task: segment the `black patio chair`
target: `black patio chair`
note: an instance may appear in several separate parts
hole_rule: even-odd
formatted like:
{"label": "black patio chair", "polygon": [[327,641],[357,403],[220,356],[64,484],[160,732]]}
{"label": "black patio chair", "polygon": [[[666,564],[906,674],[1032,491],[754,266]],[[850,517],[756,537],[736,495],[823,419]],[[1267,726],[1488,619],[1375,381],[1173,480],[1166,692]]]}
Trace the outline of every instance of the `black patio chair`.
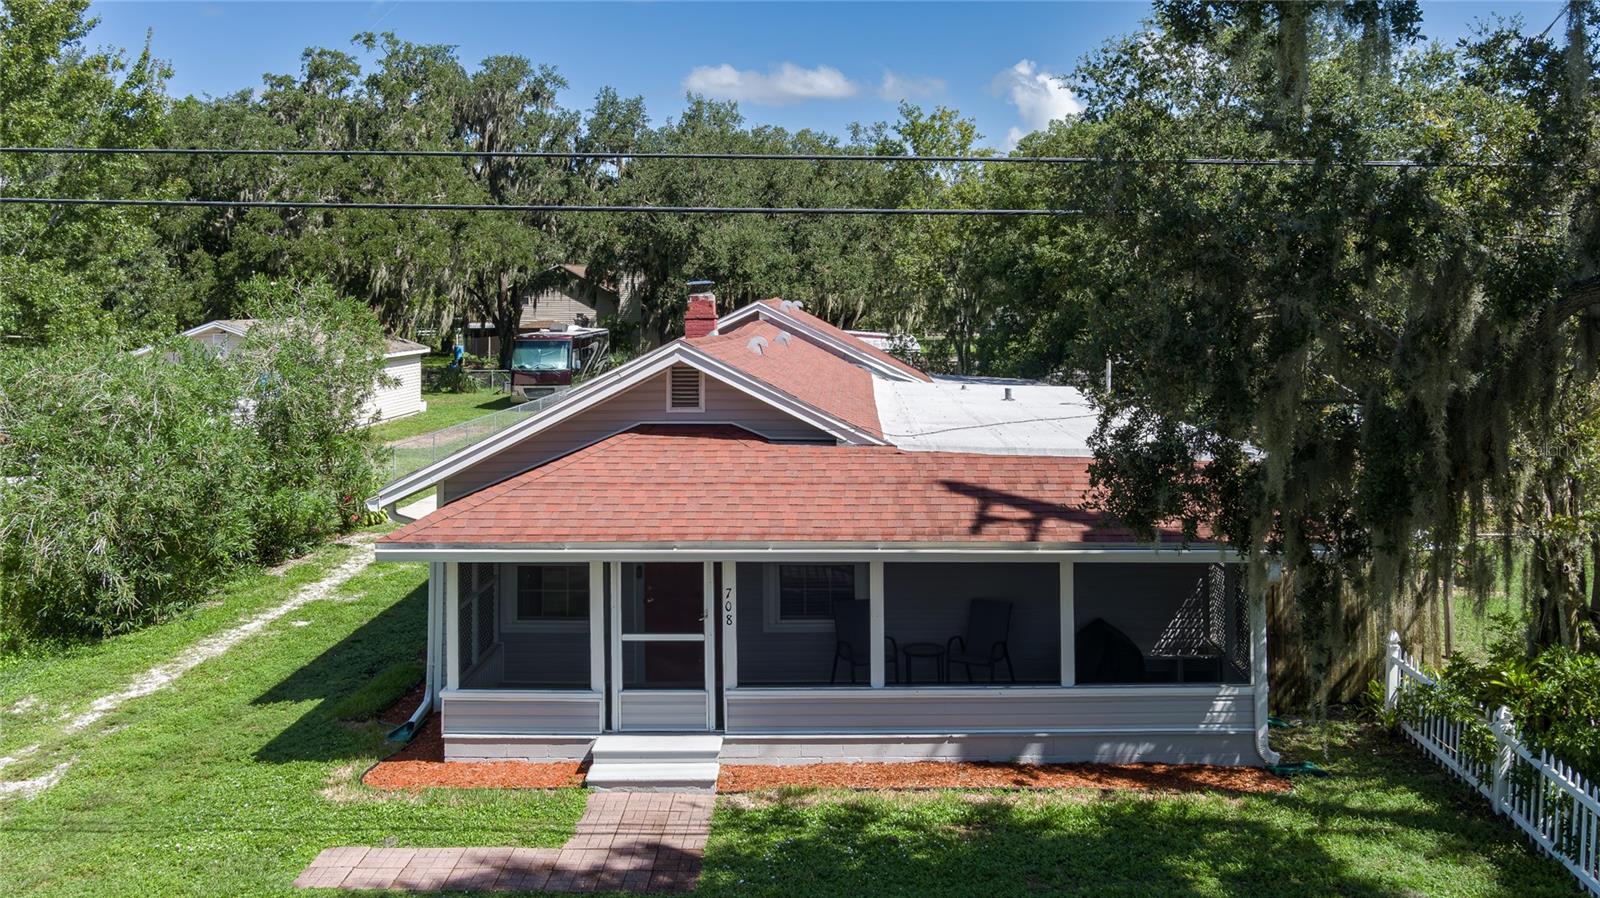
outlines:
{"label": "black patio chair", "polygon": [[[856,600],[834,601],[832,609],[836,639],[836,650],[830,673],[830,684],[837,683],[837,665],[842,661],[847,664],[851,683],[856,684],[856,668],[861,667],[870,667],[870,607],[868,602]],[[885,636],[886,649],[886,665],[894,671],[893,682],[899,681],[898,645],[892,637]]]}
{"label": "black patio chair", "polygon": [[996,680],[996,666],[1003,661],[1006,665],[1010,682],[1016,682],[1008,645],[1009,629],[1012,613],[1012,603],[989,599],[973,599],[970,604],[965,634],[952,637],[947,641],[946,665],[962,664],[968,681],[973,683],[972,668],[976,666],[987,668],[990,683]]}

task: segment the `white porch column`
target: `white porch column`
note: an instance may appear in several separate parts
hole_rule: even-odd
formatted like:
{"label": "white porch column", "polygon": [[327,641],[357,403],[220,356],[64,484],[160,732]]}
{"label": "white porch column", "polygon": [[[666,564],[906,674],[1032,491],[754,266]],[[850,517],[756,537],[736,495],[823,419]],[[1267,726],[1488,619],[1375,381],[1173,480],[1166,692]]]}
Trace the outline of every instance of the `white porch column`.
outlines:
{"label": "white porch column", "polygon": [[622,680],[621,642],[618,636],[621,625],[621,580],[623,567],[621,562],[612,562],[609,595],[609,609],[612,632],[611,642],[610,687],[607,691],[611,714],[612,729],[620,729],[620,700],[619,696]]}
{"label": "white porch column", "polygon": [[604,562],[592,560],[589,564],[589,643],[591,690],[595,692],[603,692],[605,688],[604,611],[605,591]]}
{"label": "white porch column", "polygon": [[702,564],[703,575],[702,614],[702,650],[706,699],[706,721],[708,730],[715,730],[716,716],[716,658],[714,652],[714,635],[718,618],[718,598],[715,581],[715,562],[705,560]]}
{"label": "white porch column", "polygon": [[884,563],[880,561],[871,561],[868,568],[869,592],[869,635],[870,683],[873,688],[885,687],[886,677],[884,649],[885,643],[885,608]]}
{"label": "white porch column", "polygon": [[1065,561],[1059,564],[1060,572],[1059,599],[1060,603],[1059,620],[1059,631],[1060,684],[1065,687],[1075,686],[1075,601],[1074,582],[1075,562]]}
{"label": "white porch column", "polygon": [[446,667],[446,688],[453,690],[460,688],[460,680],[459,599],[459,562],[445,562],[445,582],[444,586],[446,622],[445,633]]}
{"label": "white porch column", "polygon": [[736,688],[738,683],[737,610],[738,603],[737,584],[737,563],[725,560],[722,564],[722,585],[720,605],[718,612],[722,630],[723,683],[725,689]]}

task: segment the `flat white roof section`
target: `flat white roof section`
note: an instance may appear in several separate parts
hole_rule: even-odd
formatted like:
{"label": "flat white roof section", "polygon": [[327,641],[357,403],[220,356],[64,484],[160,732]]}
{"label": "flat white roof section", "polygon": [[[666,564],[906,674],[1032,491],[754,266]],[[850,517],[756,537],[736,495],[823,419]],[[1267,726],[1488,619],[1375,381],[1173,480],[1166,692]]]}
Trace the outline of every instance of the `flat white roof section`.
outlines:
{"label": "flat white roof section", "polygon": [[1088,441],[1095,428],[1098,412],[1077,388],[1012,379],[938,376],[933,382],[874,380],[875,399],[884,436],[891,444],[909,451],[933,451],[1007,455],[1092,456]]}

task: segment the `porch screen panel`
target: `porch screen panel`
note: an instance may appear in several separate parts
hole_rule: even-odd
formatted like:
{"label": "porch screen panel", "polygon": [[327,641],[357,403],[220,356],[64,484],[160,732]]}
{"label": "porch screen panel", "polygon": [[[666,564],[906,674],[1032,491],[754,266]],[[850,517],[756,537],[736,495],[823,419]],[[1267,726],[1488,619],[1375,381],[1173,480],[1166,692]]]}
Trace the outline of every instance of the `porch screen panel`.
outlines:
{"label": "porch screen panel", "polygon": [[1028,685],[1060,685],[1060,570],[1055,563],[985,562],[887,563],[885,565],[885,635],[899,651],[896,664],[886,668],[886,685],[918,688]]}
{"label": "porch screen panel", "polygon": [[1249,643],[1248,614],[1238,565],[1170,563],[1079,563],[1075,569],[1077,683],[1084,684],[1181,683],[1246,683],[1249,677]]}
{"label": "porch screen panel", "polygon": [[[739,660],[739,685],[754,687],[816,687],[866,685],[870,679],[867,663],[849,664],[851,633],[837,630],[837,621],[844,620],[847,632],[855,619],[865,620],[867,601],[866,564],[846,563],[739,563],[736,567],[738,609],[736,619]],[[861,659],[866,657],[865,633],[856,635]]]}
{"label": "porch screen panel", "polygon": [[590,597],[587,565],[507,564],[491,565],[500,584],[493,601],[479,610],[490,618],[499,652],[496,657],[494,682],[481,681],[485,688],[532,690],[590,689],[591,685],[589,625]]}

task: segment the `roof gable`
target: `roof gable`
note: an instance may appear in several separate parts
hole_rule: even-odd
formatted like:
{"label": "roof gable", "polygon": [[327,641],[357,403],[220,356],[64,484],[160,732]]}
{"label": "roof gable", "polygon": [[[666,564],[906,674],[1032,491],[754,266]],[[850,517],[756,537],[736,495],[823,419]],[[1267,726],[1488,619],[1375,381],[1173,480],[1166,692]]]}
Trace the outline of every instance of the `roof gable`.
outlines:
{"label": "roof gable", "polygon": [[379,510],[406,496],[436,484],[556,424],[582,414],[610,398],[632,388],[676,365],[685,365],[769,405],[843,442],[882,445],[874,414],[870,424],[852,422],[829,409],[818,406],[762,379],[759,375],[725,361],[684,340],[677,340],[576,388],[551,405],[500,432],[384,486],[377,495],[367,499],[368,508]]}
{"label": "roof gable", "polygon": [[799,303],[772,298],[747,305],[726,315],[719,322],[718,333],[725,333],[745,327],[752,321],[766,320],[805,336],[817,345],[866,367],[879,375],[896,380],[932,381],[930,376],[884,351],[804,310]]}
{"label": "roof gable", "polygon": [[717,359],[748,373],[802,401],[827,411],[878,438],[883,436],[876,404],[872,375],[868,371],[766,321],[753,321],[729,333],[697,338],[690,341],[696,348]]}

